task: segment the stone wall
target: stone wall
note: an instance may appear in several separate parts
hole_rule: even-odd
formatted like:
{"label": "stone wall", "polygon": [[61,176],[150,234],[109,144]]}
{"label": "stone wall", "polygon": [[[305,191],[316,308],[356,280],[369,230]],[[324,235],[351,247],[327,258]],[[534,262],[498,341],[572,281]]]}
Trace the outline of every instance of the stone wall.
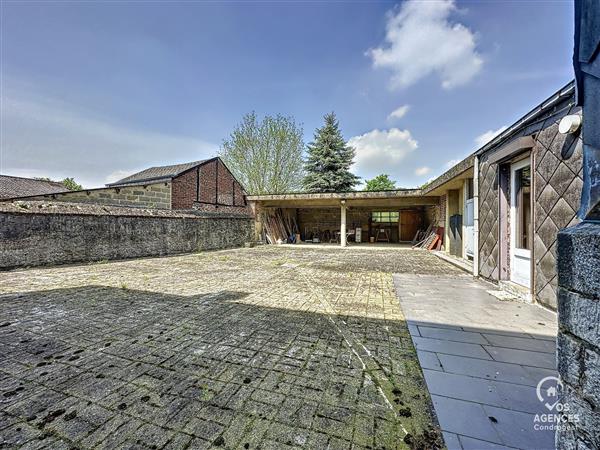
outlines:
{"label": "stone wall", "polygon": [[[576,212],[582,187],[582,148],[581,139],[576,136],[558,134],[558,123],[564,115],[580,113],[580,108],[569,107],[571,99],[567,99],[562,103],[556,106],[555,110],[520,132],[513,138],[532,135],[536,140],[531,152],[533,187],[533,230],[534,246],[532,253],[534,264],[534,284],[533,295],[535,300],[555,310],[557,285],[556,270],[556,240],[559,229],[577,224]],[[500,213],[501,207],[500,194],[509,198],[510,192],[503,187],[499,171],[501,166],[497,163],[489,161],[494,151],[490,151],[480,156],[479,171],[479,221],[480,225],[479,242],[479,273],[481,277],[494,281],[511,277],[506,264],[501,264],[500,258],[508,259],[508,246],[509,234],[501,235],[500,230],[509,230],[508,213]],[[501,226],[500,217],[506,220]]]}
{"label": "stone wall", "polygon": [[140,207],[146,208],[167,209],[171,209],[171,187],[170,183],[158,183],[154,184],[104,188],[68,192],[31,197],[27,197],[27,200],[46,200],[66,202],[89,203],[108,205]]}
{"label": "stone wall", "polygon": [[563,396],[561,402],[569,407],[568,413],[572,415],[565,428],[557,432],[557,447],[563,449],[597,449],[600,444],[600,358],[600,223],[583,222],[576,226],[560,232],[558,239],[558,316],[559,322],[558,345],[558,370],[564,386]]}
{"label": "stone wall", "polygon": [[202,217],[192,213],[69,203],[31,202],[0,203],[0,268],[5,269],[14,267],[47,265],[175,254],[242,246],[253,239],[254,219],[249,217],[229,216]]}

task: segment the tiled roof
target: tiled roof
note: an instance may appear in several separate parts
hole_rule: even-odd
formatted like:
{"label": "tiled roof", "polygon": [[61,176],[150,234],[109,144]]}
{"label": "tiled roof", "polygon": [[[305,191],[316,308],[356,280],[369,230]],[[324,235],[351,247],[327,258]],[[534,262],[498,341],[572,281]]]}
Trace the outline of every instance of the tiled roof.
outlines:
{"label": "tiled roof", "polygon": [[106,185],[109,186],[116,186],[132,184],[136,184],[145,181],[150,181],[154,182],[167,181],[185,171],[202,164],[209,160],[200,160],[198,161],[172,165],[152,167],[136,173],[117,181]]}
{"label": "tiled roof", "polygon": [[0,198],[14,198],[28,196],[48,194],[64,192],[69,191],[62,183],[58,182],[10,176],[6,175],[0,175]]}

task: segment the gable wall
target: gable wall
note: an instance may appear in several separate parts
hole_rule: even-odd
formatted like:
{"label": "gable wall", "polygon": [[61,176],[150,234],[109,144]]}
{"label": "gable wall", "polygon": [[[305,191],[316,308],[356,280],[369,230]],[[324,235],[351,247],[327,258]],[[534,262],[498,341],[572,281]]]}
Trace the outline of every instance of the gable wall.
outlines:
{"label": "gable wall", "polygon": [[198,168],[193,168],[195,169],[186,172],[172,179],[172,193],[171,200],[172,198],[171,207],[173,209],[192,209],[194,201],[196,200],[196,196],[198,180]]}
{"label": "gable wall", "polygon": [[241,185],[233,176],[221,160],[216,159],[173,178],[172,203],[172,209],[195,209],[206,212],[225,213],[233,213],[251,215],[252,210],[245,200],[245,193]]}

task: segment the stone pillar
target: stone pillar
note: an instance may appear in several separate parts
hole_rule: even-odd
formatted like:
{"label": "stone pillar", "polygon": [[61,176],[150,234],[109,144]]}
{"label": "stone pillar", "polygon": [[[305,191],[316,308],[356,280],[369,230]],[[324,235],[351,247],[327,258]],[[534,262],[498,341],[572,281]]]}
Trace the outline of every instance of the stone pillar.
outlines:
{"label": "stone pillar", "polygon": [[578,225],[559,232],[557,244],[558,298],[558,316],[559,326],[557,346],[558,369],[563,388],[562,404],[568,409],[562,417],[569,419],[556,431],[556,446],[560,449],[600,449],[600,126],[600,56],[600,3],[596,0],[575,0],[575,41],[573,58],[577,88],[577,103],[583,107],[583,177],[584,181],[579,215],[584,221]]}
{"label": "stone pillar", "polygon": [[558,371],[564,387],[562,403],[568,405],[569,411],[564,413],[574,415],[567,423],[569,429],[557,431],[557,449],[600,449],[600,223],[583,222],[578,225],[560,232],[558,238],[558,317],[559,323],[558,344]]}
{"label": "stone pillar", "polygon": [[342,247],[345,247],[347,243],[346,228],[346,209],[347,209],[346,205],[345,200],[341,200],[341,214],[340,235],[340,243]]}

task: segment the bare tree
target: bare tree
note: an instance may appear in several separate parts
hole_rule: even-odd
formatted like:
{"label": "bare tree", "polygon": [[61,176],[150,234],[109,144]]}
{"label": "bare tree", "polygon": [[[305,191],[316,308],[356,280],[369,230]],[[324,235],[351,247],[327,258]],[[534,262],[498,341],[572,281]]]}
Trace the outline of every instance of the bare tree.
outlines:
{"label": "bare tree", "polygon": [[302,127],[296,123],[293,118],[280,115],[274,117],[265,116],[261,122],[257,119],[256,114],[252,112],[244,116],[241,121],[235,128],[228,139],[224,140],[219,153],[225,163],[250,194],[272,194],[296,191],[300,189],[303,175],[303,167],[302,154],[304,147]]}

